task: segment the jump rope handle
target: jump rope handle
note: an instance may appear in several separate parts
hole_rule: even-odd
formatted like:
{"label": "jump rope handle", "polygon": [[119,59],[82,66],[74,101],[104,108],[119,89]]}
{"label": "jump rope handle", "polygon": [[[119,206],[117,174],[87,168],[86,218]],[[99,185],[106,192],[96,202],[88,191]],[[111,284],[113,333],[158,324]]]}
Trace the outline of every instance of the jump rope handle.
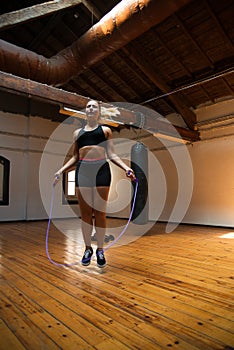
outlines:
{"label": "jump rope handle", "polygon": [[[133,175],[133,172],[129,170],[127,173],[127,176],[130,177],[131,175],[132,173]],[[131,181],[138,182],[138,179],[137,180],[136,176],[134,180]]]}
{"label": "jump rope handle", "polygon": [[60,175],[56,175],[54,179],[53,186],[54,187],[55,187],[57,183],[60,179]]}

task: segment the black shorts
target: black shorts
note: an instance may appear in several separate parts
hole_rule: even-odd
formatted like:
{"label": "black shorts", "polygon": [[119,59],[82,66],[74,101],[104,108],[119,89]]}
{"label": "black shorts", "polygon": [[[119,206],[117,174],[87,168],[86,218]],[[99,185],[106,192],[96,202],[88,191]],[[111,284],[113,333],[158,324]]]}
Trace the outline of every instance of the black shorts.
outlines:
{"label": "black shorts", "polygon": [[76,168],[75,179],[75,183],[77,187],[95,187],[108,186],[109,188],[111,181],[111,173],[109,163],[105,160],[107,159],[103,159],[99,160],[79,160]]}

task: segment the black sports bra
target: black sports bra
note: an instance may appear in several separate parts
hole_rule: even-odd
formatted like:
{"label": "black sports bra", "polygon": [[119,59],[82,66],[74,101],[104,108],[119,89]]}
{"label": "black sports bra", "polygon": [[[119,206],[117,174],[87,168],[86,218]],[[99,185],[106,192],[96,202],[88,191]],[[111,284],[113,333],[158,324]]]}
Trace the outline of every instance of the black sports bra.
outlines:
{"label": "black sports bra", "polygon": [[78,146],[78,150],[86,146],[98,145],[104,148],[106,147],[106,143],[102,144],[101,143],[107,140],[106,139],[106,138],[101,125],[98,126],[98,127],[93,130],[89,131],[85,131],[83,128],[80,130],[76,141]]}

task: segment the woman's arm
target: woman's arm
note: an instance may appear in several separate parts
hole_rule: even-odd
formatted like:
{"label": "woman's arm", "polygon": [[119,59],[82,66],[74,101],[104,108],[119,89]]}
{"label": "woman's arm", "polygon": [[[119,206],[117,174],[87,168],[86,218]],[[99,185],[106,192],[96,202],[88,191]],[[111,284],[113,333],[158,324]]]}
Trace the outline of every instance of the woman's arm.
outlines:
{"label": "woman's arm", "polygon": [[55,174],[55,183],[59,180],[62,173],[70,169],[78,162],[79,158],[79,152],[77,142],[77,137],[79,130],[79,129],[75,131],[73,135],[73,156],[58,170]]}
{"label": "woman's arm", "polygon": [[127,177],[131,178],[131,180],[135,180],[136,178],[134,172],[115,152],[113,143],[112,132],[110,128],[108,127],[103,127],[103,129],[107,139],[107,145],[106,149],[108,158],[115,164],[119,167],[123,169],[125,172]]}

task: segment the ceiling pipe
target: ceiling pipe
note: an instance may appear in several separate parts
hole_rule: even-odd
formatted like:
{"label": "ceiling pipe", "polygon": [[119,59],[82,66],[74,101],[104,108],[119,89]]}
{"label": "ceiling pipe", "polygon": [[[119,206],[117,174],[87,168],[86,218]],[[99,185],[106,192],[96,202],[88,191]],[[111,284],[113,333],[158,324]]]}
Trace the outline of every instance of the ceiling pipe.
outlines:
{"label": "ceiling pipe", "polygon": [[50,85],[58,86],[63,84],[72,78],[78,75],[88,68],[122,47],[148,30],[153,26],[157,25],[169,16],[191,1],[191,0],[123,0],[107,14],[96,24],[70,46],[64,49],[54,56],[48,58],[4,41],[0,39],[0,70],[28,79]]}

